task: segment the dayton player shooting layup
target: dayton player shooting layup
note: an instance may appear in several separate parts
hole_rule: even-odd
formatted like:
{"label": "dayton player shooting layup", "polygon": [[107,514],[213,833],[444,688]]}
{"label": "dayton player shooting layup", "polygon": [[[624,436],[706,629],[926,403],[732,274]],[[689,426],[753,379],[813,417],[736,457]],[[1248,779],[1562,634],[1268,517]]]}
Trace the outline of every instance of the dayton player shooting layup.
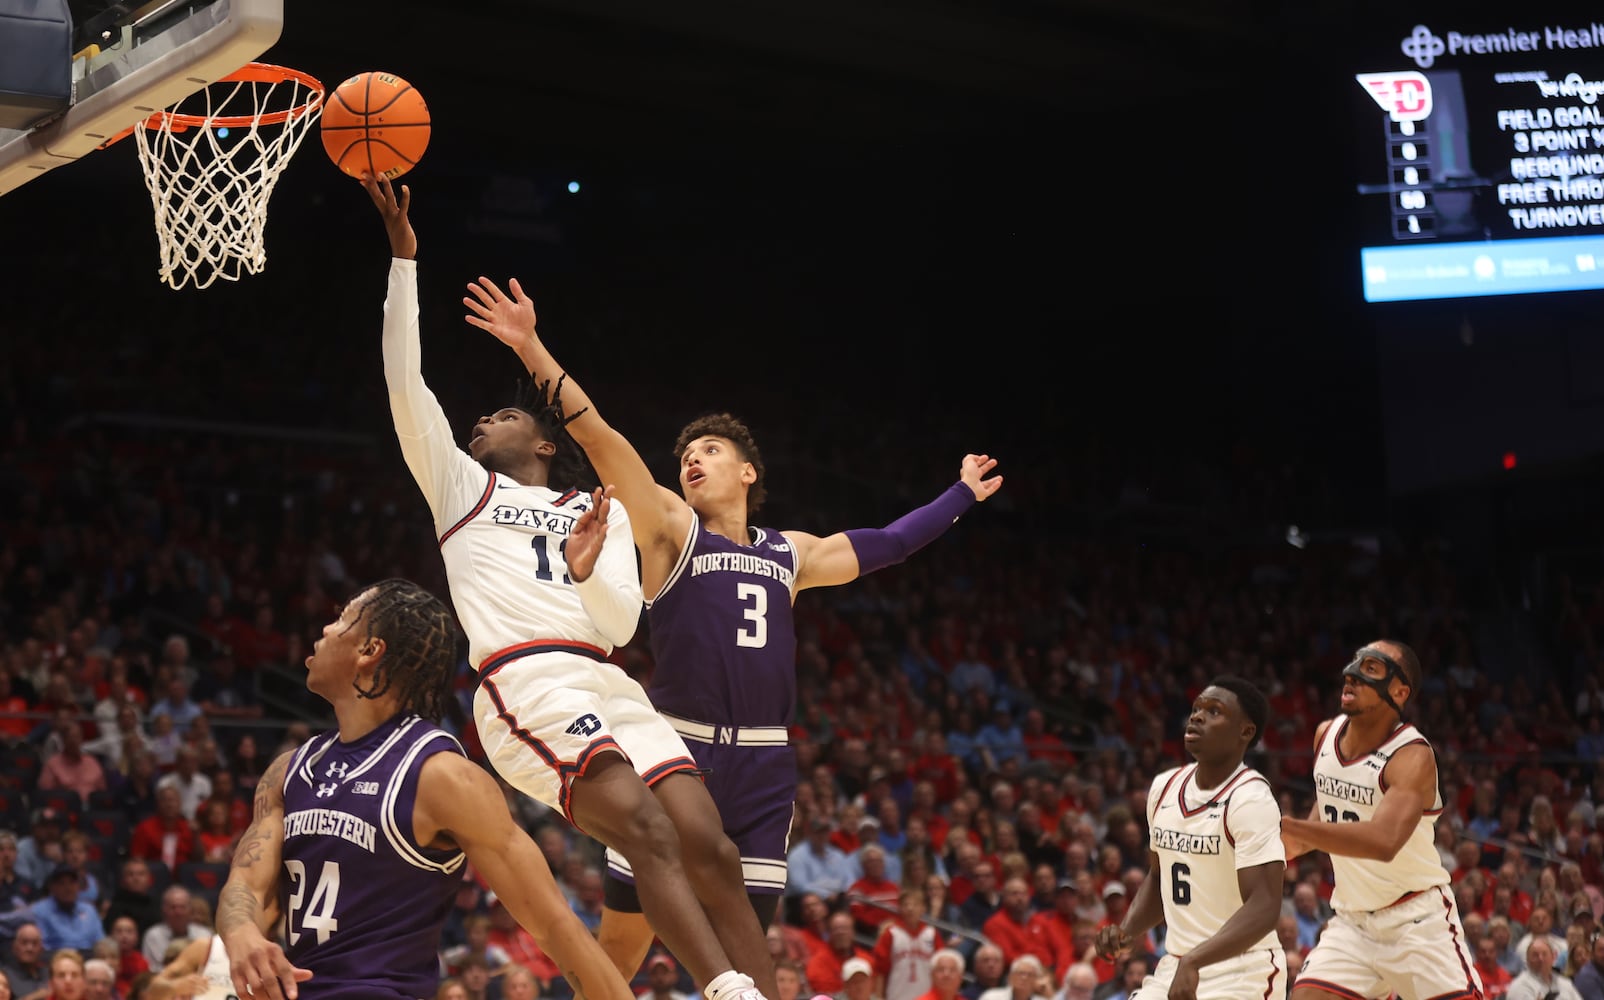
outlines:
{"label": "dayton player shooting layup", "polygon": [[[649,696],[688,743],[707,776],[723,827],[738,846],[748,895],[765,926],[786,884],[786,847],[798,779],[787,730],[794,711],[796,634],[792,616],[794,594],[804,589],[839,585],[901,561],[945,532],[963,513],[1001,488],[1002,476],[986,477],[998,463],[988,456],[971,454],[961,460],[960,479],[930,503],[881,528],[854,529],[825,536],[755,527],[749,520],[765,498],[764,466],[747,426],[727,413],[701,418],[681,430],[675,445],[683,496],[658,485],[635,448],[603,419],[582,387],[567,376],[537,335],[534,305],[514,279],[509,296],[483,277],[469,287],[467,320],[513,348],[535,380],[562,381],[577,414],[568,428],[597,470],[631,511],[630,523],[640,555],[655,665]],[[608,907],[603,912],[601,939],[622,972],[633,973],[650,947],[652,927],[640,918],[626,860],[609,851]]]}
{"label": "dayton player shooting layup", "polygon": [[774,989],[773,961],[743,889],[737,851],[718,825],[718,812],[681,737],[658,715],[640,684],[605,658],[615,644],[629,641],[639,624],[642,600],[635,551],[625,510],[605,493],[551,489],[556,461],[581,458],[564,431],[560,380],[540,385],[540,400],[498,410],[476,422],[466,453],[457,446],[444,413],[422,378],[414,232],[407,215],[411,191],[369,177],[362,182],[385,224],[392,256],[384,318],[383,355],[392,416],[404,458],[432,511],[452,594],[480,675],[472,712],[482,745],[495,767],[513,786],[562,812],[579,829],[625,856],[640,877],[642,903],[662,939],[712,1000]]}
{"label": "dayton player shooting layup", "polygon": [[1434,846],[1434,823],[1443,807],[1434,752],[1419,731],[1401,719],[1405,708],[1421,689],[1421,667],[1413,650],[1399,641],[1378,640],[1358,650],[1342,674],[1341,717],[1322,722],[1314,739],[1316,803],[1311,819],[1283,818],[1282,827],[1288,861],[1311,849],[1329,853],[1334,870],[1333,917],[1305,961],[1291,1000],[1320,1000],[1323,992],[1350,998],[1384,997],[1395,991],[1402,1000],[1466,1000],[1482,996],[1482,985],[1466,943],[1448,874]]}
{"label": "dayton player shooting layup", "polygon": [[1268,781],[1242,761],[1267,725],[1268,701],[1253,684],[1228,675],[1215,679],[1196,697],[1184,730],[1184,743],[1196,763],[1164,772],[1154,778],[1146,801],[1150,834],[1149,870],[1120,924],[1101,928],[1095,947],[1107,959],[1141,938],[1162,919],[1167,928],[1165,956],[1140,986],[1141,1000],[1275,1000],[1286,995],[1285,953],[1276,936],[1285,864],[1280,834],[1280,810]]}

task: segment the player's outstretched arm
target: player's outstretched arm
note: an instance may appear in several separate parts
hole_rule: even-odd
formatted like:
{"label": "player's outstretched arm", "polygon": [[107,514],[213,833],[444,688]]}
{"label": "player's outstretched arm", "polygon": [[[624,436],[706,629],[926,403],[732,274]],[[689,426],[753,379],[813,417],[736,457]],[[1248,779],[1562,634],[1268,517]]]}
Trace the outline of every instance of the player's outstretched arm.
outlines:
{"label": "player's outstretched arm", "polygon": [[1141,938],[1163,919],[1162,893],[1162,876],[1160,860],[1156,852],[1149,851],[1149,868],[1146,876],[1134,895],[1123,919],[1119,924],[1108,924],[1099,930],[1094,946],[1098,955],[1106,959],[1112,958],[1128,950],[1132,942]]}
{"label": "player's outstretched arm", "polygon": [[1409,839],[1429,802],[1434,801],[1437,778],[1435,757],[1427,745],[1420,743],[1406,746],[1398,750],[1386,765],[1382,775],[1385,789],[1371,820],[1330,822],[1313,819],[1284,818],[1281,823],[1283,842],[1291,841],[1332,854],[1390,862]]}
{"label": "player's outstretched arm", "polygon": [[967,454],[961,462],[960,479],[930,503],[911,511],[882,528],[852,529],[821,537],[798,531],[783,532],[796,548],[799,559],[796,589],[842,585],[870,572],[899,563],[937,538],[975,503],[986,500],[1003,485],[1002,475],[987,477],[999,461],[985,454]]}
{"label": "player's outstretched arm", "polygon": [[467,286],[470,294],[464,297],[468,323],[488,332],[515,351],[536,382],[549,381],[555,389],[560,381],[564,413],[573,417],[566,429],[583,450],[602,482],[613,486],[620,501],[629,512],[634,539],[645,554],[651,543],[667,541],[676,552],[689,527],[690,511],[678,495],[657,485],[646,463],[627,439],[603,419],[587,391],[558,363],[537,333],[535,307],[517,279],[510,279],[506,293],[492,280],[482,277]]}
{"label": "player's outstretched arm", "polygon": [[278,944],[268,939],[265,932],[272,924],[277,910],[278,887],[281,876],[284,829],[283,785],[293,750],[280,755],[262,775],[255,792],[253,821],[241,837],[231,862],[229,877],[220,893],[214,922],[229,955],[235,992],[239,997],[266,1000],[297,997],[297,983],[310,979],[313,973],[293,967]]}
{"label": "player's outstretched arm", "polygon": [[414,834],[423,845],[443,838],[455,842],[513,916],[557,964],[579,1000],[633,1000],[631,992],[599,944],[569,907],[537,846],[509,814],[504,797],[492,776],[469,759],[454,753],[436,753],[426,761],[420,774],[414,814]]}

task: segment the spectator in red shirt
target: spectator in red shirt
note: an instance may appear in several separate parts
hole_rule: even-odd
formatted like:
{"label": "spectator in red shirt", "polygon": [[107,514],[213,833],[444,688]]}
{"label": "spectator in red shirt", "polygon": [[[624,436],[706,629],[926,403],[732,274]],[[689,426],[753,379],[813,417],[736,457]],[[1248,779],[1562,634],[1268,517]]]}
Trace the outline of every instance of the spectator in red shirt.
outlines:
{"label": "spectator in red shirt", "polygon": [[1021,732],[1027,755],[1031,761],[1042,761],[1054,766],[1055,769],[1073,766],[1076,761],[1076,756],[1059,736],[1047,729],[1043,712],[1037,708],[1031,708],[1026,711],[1021,728]]}
{"label": "spectator in red shirt", "polygon": [[[882,925],[895,915],[899,891],[898,883],[886,879],[886,862],[884,849],[875,843],[868,843],[859,850],[858,857],[862,875],[848,887],[849,911],[859,933],[869,938],[876,938]],[[809,977],[816,992],[835,992],[817,987]]]}
{"label": "spectator in red shirt", "polygon": [[13,690],[12,678],[9,672],[0,669],[0,739],[7,743],[16,743],[26,740],[35,725],[25,714],[29,711],[28,701]]}
{"label": "spectator in red shirt", "polygon": [[167,785],[156,791],[157,812],[140,822],[133,828],[129,850],[129,856],[162,862],[174,873],[180,864],[198,859],[195,828],[183,817],[181,794],[175,786]]}
{"label": "spectator in red shirt", "polygon": [[1030,919],[1031,924],[1036,925],[1049,946],[1053,958],[1050,964],[1057,981],[1080,956],[1074,953],[1075,891],[1074,880],[1065,878],[1058,881],[1053,901],[1053,909],[1035,912]]}
{"label": "spectator in red shirt", "polygon": [[1003,886],[1001,908],[982,925],[982,934],[1002,948],[1009,967],[1013,967],[1015,960],[1026,954],[1034,955],[1044,966],[1050,965],[1055,957],[1043,925],[1032,922],[1030,885],[1024,878],[1014,877],[1007,879]]}
{"label": "spectator in red shirt", "polygon": [[931,958],[931,989],[917,1000],[955,1000],[959,995],[959,990],[962,985],[965,962],[961,953],[951,948],[944,948],[937,951]]}
{"label": "spectator in red shirt", "polygon": [[932,784],[937,802],[951,802],[957,796],[959,788],[959,765],[956,757],[947,752],[945,734],[938,726],[927,730],[921,751],[913,763],[912,774],[916,781],[928,781]]}
{"label": "spectator in red shirt", "polygon": [[845,911],[837,911],[828,917],[826,946],[814,951],[808,959],[805,969],[805,976],[810,989],[816,994],[837,994],[844,988],[843,963],[856,957],[867,963],[872,959],[871,953],[855,943],[855,929],[853,916]]}
{"label": "spectator in red shirt", "polygon": [[1476,957],[1474,966],[1481,979],[1486,1000],[1500,1000],[1507,991],[1512,980],[1510,973],[1500,965],[1497,958],[1498,948],[1491,935],[1485,935],[1476,943]]}

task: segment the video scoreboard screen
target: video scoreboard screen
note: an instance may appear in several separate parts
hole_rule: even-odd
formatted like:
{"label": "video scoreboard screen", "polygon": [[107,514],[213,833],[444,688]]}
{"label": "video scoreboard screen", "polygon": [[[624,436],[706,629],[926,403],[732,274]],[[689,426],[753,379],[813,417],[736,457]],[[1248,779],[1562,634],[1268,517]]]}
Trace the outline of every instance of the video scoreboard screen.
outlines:
{"label": "video scoreboard screen", "polygon": [[1530,23],[1460,24],[1399,19],[1395,28],[1370,32],[1372,51],[1361,52],[1351,91],[1357,121],[1363,293],[1370,302],[1448,298],[1604,288],[1604,7],[1597,18],[1547,19],[1535,12]]}

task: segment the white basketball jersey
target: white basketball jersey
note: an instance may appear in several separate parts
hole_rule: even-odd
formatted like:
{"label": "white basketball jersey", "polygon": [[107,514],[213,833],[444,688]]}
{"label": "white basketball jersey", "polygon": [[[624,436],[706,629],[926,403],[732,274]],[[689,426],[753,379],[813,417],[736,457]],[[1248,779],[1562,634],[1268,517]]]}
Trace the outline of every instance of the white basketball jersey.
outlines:
{"label": "white basketball jersey", "polygon": [[[1434,791],[1432,800],[1421,815],[1405,845],[1390,862],[1331,854],[1335,885],[1331,903],[1336,911],[1376,911],[1392,905],[1403,897],[1451,882],[1434,845],[1434,824],[1443,807],[1440,791]],[[1318,820],[1329,822],[1359,822],[1371,820],[1387,787],[1384,773],[1387,763],[1400,748],[1417,743],[1430,748],[1424,737],[1409,723],[1400,724],[1375,751],[1346,760],[1338,746],[1349,719],[1340,716],[1328,723],[1313,765]]]}
{"label": "white basketball jersey", "polygon": [[[533,640],[558,639],[583,642],[609,653],[615,645],[597,626],[568,575],[563,546],[578,517],[592,505],[588,492],[560,492],[540,486],[524,486],[488,471],[457,446],[442,408],[419,374],[416,290],[412,269],[392,266],[384,329],[384,362],[392,413],[402,454],[432,513],[454,609],[469,642],[470,663],[476,670],[493,654]],[[642,606],[633,538],[624,506],[614,499],[610,507],[607,538],[593,575],[612,588],[634,588],[633,605]]]}
{"label": "white basketball jersey", "polygon": [[200,973],[207,981],[206,992],[195,995],[194,1000],[237,1000],[233,987],[229,958],[225,950],[220,935],[213,934],[206,961]]}
{"label": "white basketball jersey", "polygon": [[[1284,860],[1285,853],[1280,837],[1280,809],[1266,778],[1243,764],[1215,789],[1200,789],[1195,786],[1196,764],[1168,770],[1154,779],[1148,797],[1149,845],[1159,858],[1160,892],[1166,926],[1165,950],[1180,957],[1215,935],[1244,902],[1237,879],[1238,870]],[[1278,947],[1274,930],[1245,950]]]}

